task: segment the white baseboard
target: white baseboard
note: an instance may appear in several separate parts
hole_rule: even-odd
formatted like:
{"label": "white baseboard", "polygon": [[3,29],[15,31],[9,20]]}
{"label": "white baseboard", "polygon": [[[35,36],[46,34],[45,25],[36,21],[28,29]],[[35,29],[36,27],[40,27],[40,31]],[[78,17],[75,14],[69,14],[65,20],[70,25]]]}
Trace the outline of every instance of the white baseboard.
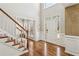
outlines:
{"label": "white baseboard", "polygon": [[71,52],[73,51],[65,50],[65,52],[71,54],[75,56],[79,56],[79,54],[77,53]]}

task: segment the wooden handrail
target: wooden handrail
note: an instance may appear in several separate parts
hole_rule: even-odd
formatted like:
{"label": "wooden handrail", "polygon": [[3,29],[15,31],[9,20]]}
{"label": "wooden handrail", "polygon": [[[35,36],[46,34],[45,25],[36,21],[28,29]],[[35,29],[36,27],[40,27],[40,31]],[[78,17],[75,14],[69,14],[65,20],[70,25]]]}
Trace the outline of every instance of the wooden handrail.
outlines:
{"label": "wooden handrail", "polygon": [[1,11],[7,16],[14,22],[19,26],[25,31],[27,32],[27,30],[22,26],[12,17],[2,9],[0,8]]}
{"label": "wooden handrail", "polygon": [[17,27],[16,27],[19,31],[23,31]]}

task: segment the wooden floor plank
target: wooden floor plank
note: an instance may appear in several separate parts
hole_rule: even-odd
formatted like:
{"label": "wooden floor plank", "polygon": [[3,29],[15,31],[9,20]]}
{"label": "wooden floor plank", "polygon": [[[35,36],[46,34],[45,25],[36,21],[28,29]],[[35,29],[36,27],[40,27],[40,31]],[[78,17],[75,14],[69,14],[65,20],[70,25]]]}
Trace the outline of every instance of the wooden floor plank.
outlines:
{"label": "wooden floor plank", "polygon": [[[59,46],[60,50],[60,56],[73,56],[70,54],[65,52],[65,48],[61,46],[47,42],[41,40],[39,41],[35,41],[37,42],[31,41],[34,42],[34,47],[33,45],[34,49],[33,48],[34,51],[33,56],[44,56],[44,43],[47,43],[47,56],[57,56],[57,49]],[[27,54],[26,55],[30,56],[29,53]],[[21,56],[25,55],[26,54],[24,54]],[[29,42],[30,42],[30,41],[29,40]]]}

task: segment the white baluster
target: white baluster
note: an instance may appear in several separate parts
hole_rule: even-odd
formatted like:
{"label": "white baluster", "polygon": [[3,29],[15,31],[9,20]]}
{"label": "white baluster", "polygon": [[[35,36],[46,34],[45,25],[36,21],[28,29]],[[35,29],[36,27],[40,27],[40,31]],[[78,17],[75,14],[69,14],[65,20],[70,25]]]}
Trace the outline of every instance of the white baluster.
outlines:
{"label": "white baluster", "polygon": [[30,56],[31,56],[35,55],[32,53],[34,53],[33,48],[33,42],[31,40],[29,43],[29,52]]}
{"label": "white baluster", "polygon": [[57,47],[57,56],[58,56],[62,55],[60,53],[60,47]]}

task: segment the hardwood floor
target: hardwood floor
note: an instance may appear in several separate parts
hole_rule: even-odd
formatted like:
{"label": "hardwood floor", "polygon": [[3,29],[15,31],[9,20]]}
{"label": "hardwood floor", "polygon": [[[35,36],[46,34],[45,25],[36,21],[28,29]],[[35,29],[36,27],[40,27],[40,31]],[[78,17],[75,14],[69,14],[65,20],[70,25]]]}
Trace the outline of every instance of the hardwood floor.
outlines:
{"label": "hardwood floor", "polygon": [[[60,56],[73,56],[73,55],[66,53],[65,52],[65,48],[61,46],[57,45],[47,42],[46,41],[47,45],[47,56],[56,56],[57,54],[57,49],[59,46],[60,50]],[[33,52],[33,56],[44,56],[44,45],[45,41],[39,40],[41,41],[35,41],[37,42],[31,41],[31,42],[35,43],[34,44],[33,49],[34,47]],[[27,56],[25,55],[30,56],[29,53],[26,53],[20,56]],[[29,52],[31,52],[30,50]],[[30,42],[30,41],[29,41],[29,42]]]}

